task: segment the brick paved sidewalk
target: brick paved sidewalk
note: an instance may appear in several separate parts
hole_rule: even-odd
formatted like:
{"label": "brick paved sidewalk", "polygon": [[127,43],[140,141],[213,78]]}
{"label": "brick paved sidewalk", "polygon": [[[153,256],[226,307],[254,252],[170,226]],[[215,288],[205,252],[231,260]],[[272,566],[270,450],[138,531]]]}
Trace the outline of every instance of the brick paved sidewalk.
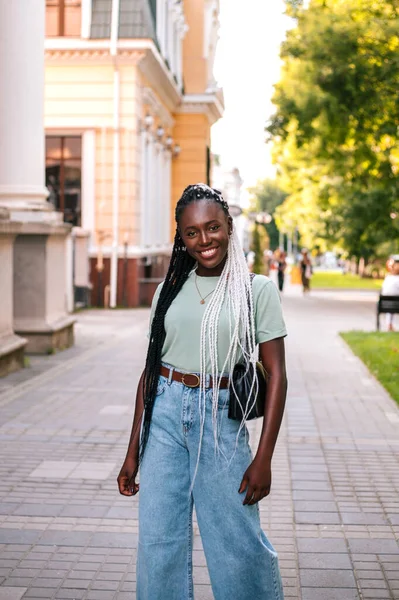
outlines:
{"label": "brick paved sidewalk", "polygon": [[[117,494],[115,479],[126,448],[137,380],[143,364],[148,311],[90,311],[79,314],[77,346],[63,355],[33,359],[31,369],[0,380],[1,466],[0,495],[0,600],[39,599],[134,600],[138,498],[126,499]],[[261,505],[262,523],[280,554],[286,597],[301,600],[355,600],[399,599],[399,554],[397,541],[399,530],[399,412],[397,407],[335,333],[339,330],[373,327],[374,319],[373,295],[354,292],[336,294],[320,292],[303,299],[296,290],[288,290],[284,303],[290,335],[287,341],[290,385],[288,406],[273,465],[273,492]],[[196,530],[194,557],[197,600],[213,599],[199,537]]]}

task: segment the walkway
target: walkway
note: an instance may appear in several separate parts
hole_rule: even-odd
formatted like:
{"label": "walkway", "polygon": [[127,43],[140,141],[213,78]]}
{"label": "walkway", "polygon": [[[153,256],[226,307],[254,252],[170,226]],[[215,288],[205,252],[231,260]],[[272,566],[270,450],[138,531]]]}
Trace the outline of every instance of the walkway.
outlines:
{"label": "walkway", "polygon": [[[118,495],[115,481],[128,439],[136,385],[145,354],[148,311],[92,311],[78,314],[77,346],[61,355],[32,359],[30,368],[0,381],[0,437],[2,451],[0,473],[0,600],[38,599],[135,600],[135,550],[137,543],[137,497],[130,500]],[[337,335],[337,331],[353,328],[372,328],[374,321],[374,295],[367,293],[317,293],[303,299],[295,287],[283,299],[290,334],[287,340],[290,385],[288,407],[274,461],[273,494],[260,504],[263,525],[279,552],[287,600],[356,600],[399,599],[399,459],[399,409]],[[196,600],[213,599],[198,532],[195,539],[195,566]]]}

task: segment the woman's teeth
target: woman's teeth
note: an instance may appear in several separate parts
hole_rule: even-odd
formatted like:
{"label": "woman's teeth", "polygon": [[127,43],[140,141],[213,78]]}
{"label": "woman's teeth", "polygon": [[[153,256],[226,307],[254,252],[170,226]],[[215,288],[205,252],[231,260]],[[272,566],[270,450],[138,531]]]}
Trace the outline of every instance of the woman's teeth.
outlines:
{"label": "woman's teeth", "polygon": [[200,252],[200,254],[204,257],[210,257],[214,255],[216,253],[217,249],[218,248],[213,248],[208,250]]}

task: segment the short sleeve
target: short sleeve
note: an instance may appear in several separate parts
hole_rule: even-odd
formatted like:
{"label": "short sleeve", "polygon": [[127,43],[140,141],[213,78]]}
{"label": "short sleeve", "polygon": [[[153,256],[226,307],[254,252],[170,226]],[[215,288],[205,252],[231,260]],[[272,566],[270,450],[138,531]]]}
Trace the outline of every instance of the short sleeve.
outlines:
{"label": "short sleeve", "polygon": [[161,284],[159,284],[155,292],[152,300],[150,316],[148,332],[147,333],[147,337],[149,340],[153,320],[160,293],[163,285],[163,281]]}
{"label": "short sleeve", "polygon": [[280,296],[275,284],[267,277],[260,275],[256,275],[253,281],[253,292],[255,312],[256,344],[263,343],[281,337],[285,337],[287,333],[283,317]]}

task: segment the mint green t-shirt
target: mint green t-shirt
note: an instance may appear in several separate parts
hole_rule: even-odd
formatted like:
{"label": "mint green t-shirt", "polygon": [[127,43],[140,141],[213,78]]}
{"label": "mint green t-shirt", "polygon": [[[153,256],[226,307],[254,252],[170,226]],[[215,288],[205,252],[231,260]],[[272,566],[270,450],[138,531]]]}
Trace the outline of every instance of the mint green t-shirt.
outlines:
{"label": "mint green t-shirt", "polygon": [[[201,299],[195,285],[195,273],[192,272],[166,313],[165,322],[166,336],[162,352],[162,361],[184,371],[193,372],[200,372],[200,339],[202,319],[211,296],[206,299],[205,304],[200,303]],[[275,285],[268,277],[261,275],[256,275],[252,281],[255,315],[256,343],[261,343],[287,335],[282,313],[279,294]],[[218,347],[219,373],[222,368],[229,350],[230,340],[230,331],[227,307],[222,307],[219,320]],[[219,277],[197,277],[197,284],[202,296],[206,296],[216,288]],[[150,321],[150,328],[158,299],[163,283],[156,290],[152,303]],[[210,362],[207,370],[210,371]]]}

